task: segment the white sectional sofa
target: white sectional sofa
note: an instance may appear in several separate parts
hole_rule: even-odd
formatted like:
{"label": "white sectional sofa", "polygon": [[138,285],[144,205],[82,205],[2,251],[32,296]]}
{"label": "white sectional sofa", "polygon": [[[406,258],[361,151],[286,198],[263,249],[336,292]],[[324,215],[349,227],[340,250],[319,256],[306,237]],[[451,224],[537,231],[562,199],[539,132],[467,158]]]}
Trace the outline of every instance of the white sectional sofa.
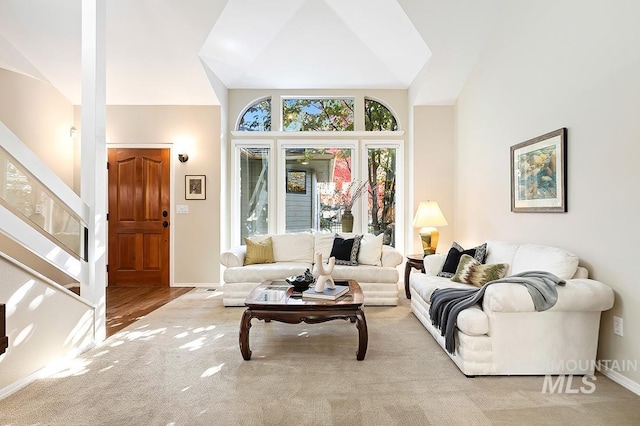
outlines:
{"label": "white sectional sofa", "polygon": [[[513,283],[498,283],[487,286],[482,302],[464,310],[457,316],[455,335],[456,346],[454,354],[448,354],[465,375],[509,375],[594,374],[601,312],[613,308],[614,296],[612,289],[600,282],[588,278],[587,269],[578,266],[579,260],[577,256],[563,249],[531,244],[517,244],[499,241],[487,241],[486,264],[505,263],[509,265],[506,276],[526,271],[539,270],[550,272],[567,281],[565,286],[557,286],[558,299],[554,306],[544,311],[536,312],[531,296],[525,286]],[[471,285],[452,281],[448,278],[436,276],[442,270],[446,254],[436,254],[424,257],[425,273],[411,273],[410,280],[411,308],[415,315],[443,348],[445,344],[441,331],[434,326],[429,315],[430,297],[436,288],[475,288]]]}
{"label": "white sectional sofa", "polygon": [[[330,256],[335,234],[326,232],[296,233],[267,235],[252,237],[252,240],[259,241],[269,237],[272,241],[274,263],[265,263],[245,265],[246,248],[245,244],[221,253],[221,264],[225,267],[223,275],[223,305],[228,306],[244,306],[244,302],[251,290],[265,280],[276,279],[284,279],[290,276],[302,274],[307,269],[313,270],[315,253],[320,252],[325,263]],[[365,305],[397,305],[399,273],[397,267],[404,260],[399,251],[392,247],[382,244],[382,235],[378,236],[365,234],[359,249],[357,266],[336,265],[331,277],[337,280],[355,279],[363,290]],[[352,238],[355,234],[339,234],[345,238]]]}

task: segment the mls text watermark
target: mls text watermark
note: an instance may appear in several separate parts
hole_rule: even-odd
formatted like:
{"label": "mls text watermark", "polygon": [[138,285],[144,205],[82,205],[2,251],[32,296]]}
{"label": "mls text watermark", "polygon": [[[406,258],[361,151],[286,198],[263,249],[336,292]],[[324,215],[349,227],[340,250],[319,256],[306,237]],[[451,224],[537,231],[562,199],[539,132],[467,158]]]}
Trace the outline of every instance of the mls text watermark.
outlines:
{"label": "mls text watermark", "polygon": [[[584,374],[579,372],[600,370],[598,371],[610,371],[621,372],[638,371],[638,360],[572,360],[564,361],[554,362],[551,368],[555,371],[566,371],[570,374],[550,375],[545,375],[542,387],[542,393],[571,394],[592,394],[596,389],[596,385],[597,377],[592,374]],[[570,373],[575,371],[575,375]]]}

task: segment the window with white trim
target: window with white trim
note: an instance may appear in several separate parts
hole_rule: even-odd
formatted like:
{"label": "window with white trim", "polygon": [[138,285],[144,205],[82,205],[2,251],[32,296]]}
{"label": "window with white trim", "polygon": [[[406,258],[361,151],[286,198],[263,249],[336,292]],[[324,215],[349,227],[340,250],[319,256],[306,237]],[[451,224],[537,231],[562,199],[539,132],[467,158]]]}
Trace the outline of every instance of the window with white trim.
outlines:
{"label": "window with white trim", "polygon": [[[365,132],[354,132],[355,100],[350,98],[283,97],[282,102],[282,119],[284,132],[291,132],[290,136],[280,132],[270,132],[271,118],[271,99],[262,99],[249,106],[240,118],[237,131],[263,132],[266,137],[273,136],[275,140],[260,139],[232,140],[232,205],[232,211],[237,213],[231,234],[234,243],[243,243],[242,237],[260,234],[307,231],[311,230],[340,232],[349,230],[348,213],[354,214],[352,233],[385,233],[385,244],[396,245],[399,219],[396,210],[401,208],[397,194],[402,187],[401,175],[397,169],[402,160],[403,139],[376,140],[380,134],[362,139],[367,132],[393,132],[398,130],[398,121],[390,109],[378,101],[365,97],[359,113],[364,115]],[[351,207],[345,201],[358,185],[363,190]],[[305,132],[302,138],[295,136],[299,130]],[[337,131],[333,138],[326,131]],[[313,135],[314,130],[320,132],[317,137]]]}

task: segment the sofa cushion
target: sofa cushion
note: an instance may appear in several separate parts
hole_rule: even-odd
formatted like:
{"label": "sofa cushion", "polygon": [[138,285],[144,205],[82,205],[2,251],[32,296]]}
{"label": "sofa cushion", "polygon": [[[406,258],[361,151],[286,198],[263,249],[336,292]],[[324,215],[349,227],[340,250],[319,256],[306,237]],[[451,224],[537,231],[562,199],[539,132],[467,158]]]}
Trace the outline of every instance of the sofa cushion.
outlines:
{"label": "sofa cushion", "polygon": [[336,234],[334,239],[330,257],[335,257],[335,263],[341,265],[358,266],[358,254],[362,237],[361,235],[357,235],[353,238],[346,239]]}
{"label": "sofa cushion", "polygon": [[425,303],[430,304],[431,295],[437,288],[448,288],[471,289],[476,288],[468,284],[451,281],[449,278],[432,275],[414,273],[410,275],[410,287],[414,289]]}
{"label": "sofa cushion", "polygon": [[275,262],[273,255],[272,239],[270,237],[266,238],[261,241],[254,242],[249,238],[245,236],[246,249],[246,253],[244,261],[244,265],[271,263]]}
{"label": "sofa cushion", "polygon": [[405,260],[398,250],[391,246],[387,245],[382,245],[381,267],[395,267],[399,265]]}
{"label": "sofa cushion", "polygon": [[349,266],[343,265],[335,265],[334,269],[331,275],[333,279],[338,281],[352,279],[357,281],[360,283],[396,283],[399,279],[399,275],[398,270],[394,267],[379,267],[368,265]]}
{"label": "sofa cushion", "polygon": [[384,234],[380,234],[377,236],[370,234],[364,234],[360,244],[360,248],[358,254],[358,264],[376,266],[381,266],[382,247],[383,245]]}
{"label": "sofa cushion", "polygon": [[335,233],[329,232],[317,232],[313,234],[314,236],[314,254],[321,253],[323,259],[325,260],[329,258],[332,250]]}
{"label": "sofa cushion", "polygon": [[579,258],[574,254],[563,249],[547,246],[531,244],[518,244],[501,241],[487,240],[488,247],[486,263],[508,263],[510,266],[507,272],[507,276],[526,271],[533,270],[540,270],[550,272],[565,280],[573,278],[578,269]]}
{"label": "sofa cushion", "polygon": [[266,280],[282,279],[295,275],[299,275],[312,268],[311,263],[296,263],[292,262],[286,263],[280,263],[279,262],[266,264],[256,264],[239,267],[225,268],[223,276],[225,283],[239,283],[248,282],[259,283]]}
{"label": "sofa cushion", "polygon": [[271,235],[273,246],[274,260],[277,262],[288,262],[313,263],[314,253],[314,236],[310,233],[287,233],[285,234],[275,234]]}
{"label": "sofa cushion", "polygon": [[516,251],[511,268],[511,274],[515,274],[526,271],[534,270],[538,270],[550,272],[565,280],[571,279],[576,272],[579,262],[579,258],[574,254],[566,250],[558,248],[546,246],[530,244],[521,244]]}
{"label": "sofa cushion", "polygon": [[504,263],[492,264],[482,264],[472,257],[466,254],[463,254],[458,265],[455,275],[450,279],[453,281],[471,284],[475,286],[480,287],[489,282],[504,277],[508,268],[508,264]]}
{"label": "sofa cushion", "polygon": [[438,274],[438,276],[450,278],[455,274],[460,258],[464,253],[473,257],[481,263],[484,263],[486,255],[486,250],[487,244],[485,243],[470,249],[465,249],[457,243],[455,241],[448,253],[442,269]]}
{"label": "sofa cushion", "polygon": [[461,332],[467,335],[485,335],[489,333],[489,320],[487,315],[478,305],[474,305],[461,311],[456,318],[456,326]]}
{"label": "sofa cushion", "polygon": [[487,254],[484,262],[489,264],[502,263],[507,263],[509,267],[507,272],[507,276],[512,274],[511,267],[516,252],[519,246],[518,244],[510,243],[504,241],[492,240],[487,240]]}
{"label": "sofa cushion", "polygon": [[434,253],[436,254],[427,255],[423,257],[423,264],[426,275],[436,275],[441,271],[443,266],[446,259],[446,255],[439,253]]}

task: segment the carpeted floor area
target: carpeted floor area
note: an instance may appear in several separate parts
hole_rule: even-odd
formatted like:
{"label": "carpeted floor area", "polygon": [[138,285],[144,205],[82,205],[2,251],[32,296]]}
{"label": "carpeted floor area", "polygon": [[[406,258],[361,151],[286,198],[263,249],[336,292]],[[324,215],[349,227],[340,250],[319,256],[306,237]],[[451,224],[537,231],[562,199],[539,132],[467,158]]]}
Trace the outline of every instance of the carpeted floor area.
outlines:
{"label": "carpeted floor area", "polygon": [[0,402],[0,424],[7,425],[442,425],[625,425],[640,424],[640,397],[598,374],[593,394],[542,394],[543,377],[465,377],[415,318],[405,298],[398,307],[365,307],[370,337],[365,361],[356,361],[357,333],[355,325],[345,321],[294,325],[254,320],[250,333],[251,361],[243,361],[238,345],[238,330],[243,308],[223,308],[220,293],[196,289],[158,309],[105,341],[102,345],[87,352],[53,377],[39,380]]}

